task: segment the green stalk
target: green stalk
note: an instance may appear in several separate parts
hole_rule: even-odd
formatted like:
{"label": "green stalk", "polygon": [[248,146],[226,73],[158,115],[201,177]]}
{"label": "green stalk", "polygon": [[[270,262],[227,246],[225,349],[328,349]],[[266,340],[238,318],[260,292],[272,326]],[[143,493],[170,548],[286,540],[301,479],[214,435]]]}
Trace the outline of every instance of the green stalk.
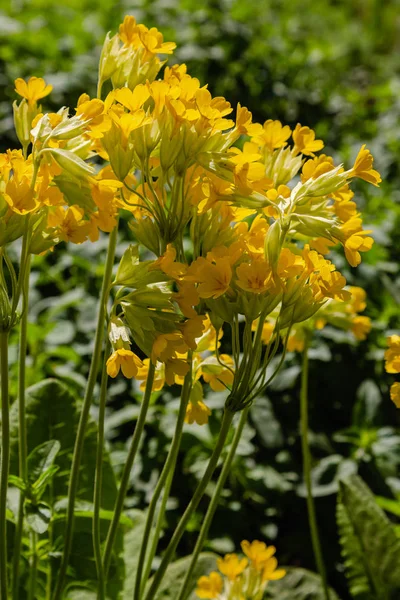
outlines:
{"label": "green stalk", "polygon": [[211,523],[218,505],[219,500],[231,468],[236,452],[247,418],[250,407],[246,407],[242,412],[240,418],[232,443],[227,456],[223,464],[223,467],[219,477],[204,520],[198,536],[194,550],[192,554],[192,558],[179,594],[178,600],[185,600],[188,596],[190,592],[189,587],[193,573],[207,537]]}
{"label": "green stalk", "polygon": [[36,592],[37,574],[38,558],[36,545],[37,539],[37,535],[33,530],[31,534],[32,556],[30,566],[29,577],[28,600],[36,600]]}
{"label": "green stalk", "polygon": [[113,547],[121,516],[125,499],[129,484],[130,475],[144,428],[151,397],[155,371],[155,365],[150,361],[149,369],[145,391],[138,419],[136,424],[129,451],[125,464],[116,501],[113,511],[113,516],[109,528],[105,545],[103,560],[103,569],[106,578],[110,565]]}
{"label": "green stalk", "polygon": [[186,510],[181,518],[168,546],[161,563],[154,576],[152,584],[148,592],[145,597],[146,600],[153,600],[164,576],[168,566],[173,558],[176,548],[186,529],[187,524],[190,518],[196,509],[211,479],[217,465],[225,444],[226,439],[229,432],[234,413],[225,409],[217,442],[205,472],[195,491],[193,496]]}
{"label": "green stalk", "polygon": [[118,228],[118,224],[109,235],[109,243],[99,305],[96,333],[92,359],[84,398],[74,448],[68,494],[68,500],[64,541],[64,549],[53,600],[60,600],[63,590],[72,545],[74,524],[74,509],[79,480],[79,473],[83,450],[85,435],[93,393],[97,378],[103,341],[107,299],[109,292],[116,247]]}
{"label": "green stalk", "polygon": [[301,419],[302,452],[303,456],[303,470],[307,493],[307,505],[310,531],[314,555],[318,571],[321,577],[324,591],[325,600],[329,600],[329,594],[326,575],[326,571],[323,559],[317,523],[314,501],[312,493],[311,468],[311,457],[308,439],[308,381],[309,363],[308,352],[311,335],[309,331],[306,335],[305,346],[303,352],[301,386],[300,397]]}
{"label": "green stalk", "polygon": [[1,384],[1,415],[2,419],[1,423],[2,429],[1,434],[1,454],[0,477],[0,600],[7,600],[8,596],[7,555],[7,543],[6,534],[7,530],[6,511],[10,450],[10,435],[9,412],[8,368],[8,331],[2,331],[0,334],[0,362]]}
{"label": "green stalk", "polygon": [[[25,402],[26,376],[27,331],[28,319],[29,279],[30,271],[30,255],[28,255],[25,273],[25,278],[22,289],[24,301],[24,305],[21,317],[20,326],[19,351],[18,409],[19,429],[18,434],[19,438],[18,442],[19,454],[19,476],[25,483],[27,479],[27,438],[26,425]],[[19,573],[22,535],[23,531],[24,508],[25,494],[20,490],[20,496],[18,513],[14,539],[13,560],[12,595],[13,600],[18,600],[19,594]]]}
{"label": "green stalk", "polygon": [[107,341],[104,353],[99,404],[98,431],[97,443],[96,464],[94,487],[93,530],[93,541],[98,583],[98,600],[105,600],[106,596],[106,589],[104,572],[102,562],[101,544],[100,523],[101,498],[102,486],[103,449],[104,447],[104,428],[107,388],[108,378],[106,366],[110,349],[110,342]]}
{"label": "green stalk", "polygon": [[[180,406],[173,439],[168,454],[166,461],[152,496],[150,504],[148,508],[146,520],[138,562],[134,594],[134,600],[140,600],[149,574],[157,546],[166,503],[169,493],[168,479],[170,474],[173,474],[179,450],[186,411],[192,384],[192,373],[190,369],[185,378],[182,389]],[[155,534],[150,553],[148,557],[146,568],[144,569],[147,548],[151,535],[151,531],[158,500],[162,492],[165,484],[164,496],[158,519]]]}

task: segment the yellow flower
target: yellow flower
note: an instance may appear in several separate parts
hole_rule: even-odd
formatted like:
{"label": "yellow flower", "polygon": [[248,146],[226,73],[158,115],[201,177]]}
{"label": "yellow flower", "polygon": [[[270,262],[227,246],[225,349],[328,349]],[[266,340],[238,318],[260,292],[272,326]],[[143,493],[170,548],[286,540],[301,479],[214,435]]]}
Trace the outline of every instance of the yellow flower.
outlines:
{"label": "yellow flower", "polygon": [[253,136],[261,133],[262,129],[260,124],[256,123],[252,123],[252,114],[246,107],[242,107],[238,102],[237,110],[236,123],[236,127],[237,133]]}
{"label": "yellow flower", "polygon": [[286,571],[283,569],[277,569],[278,562],[275,557],[272,557],[267,560],[262,573],[262,581],[265,582],[277,580],[282,579],[286,575]]}
{"label": "yellow flower", "polygon": [[294,143],[293,152],[295,154],[301,153],[308,156],[314,156],[314,152],[321,150],[324,146],[323,140],[315,140],[315,132],[308,127],[302,125],[298,123],[295,128],[292,135]]}
{"label": "yellow flower", "polygon": [[220,572],[227,577],[230,581],[234,581],[244,570],[248,564],[248,560],[245,558],[239,559],[238,554],[227,554],[222,558],[217,558],[217,565]]}
{"label": "yellow flower", "polygon": [[199,283],[198,290],[200,298],[217,298],[224,294],[228,289],[232,278],[232,270],[229,258],[218,258],[213,262],[200,257],[188,268],[188,279],[193,280]]}
{"label": "yellow flower", "polygon": [[268,262],[264,260],[256,260],[251,263],[243,263],[238,266],[236,270],[237,280],[236,282],[239,287],[246,291],[257,294],[263,293],[274,287],[273,277],[272,271]]}
{"label": "yellow flower", "polygon": [[14,178],[9,181],[6,186],[6,193],[4,194],[4,198],[12,211],[18,214],[23,215],[38,209],[39,204],[34,197],[34,193],[27,178],[23,177],[21,181],[18,181]]}
{"label": "yellow flower", "polygon": [[263,542],[256,540],[250,543],[249,541],[245,540],[241,542],[241,546],[244,553],[249,559],[253,567],[258,571],[262,571],[267,564],[268,560],[275,554],[276,550],[275,546],[268,546]]}
{"label": "yellow flower", "polygon": [[207,576],[201,576],[197,582],[196,594],[199,598],[204,599],[213,599],[218,598],[218,595],[222,592],[223,586],[223,581],[221,576],[218,572],[214,571]]}
{"label": "yellow flower", "polygon": [[[164,363],[158,362],[156,363],[155,374],[154,379],[152,387],[152,391],[160,391],[164,387],[165,381],[165,367]],[[143,361],[143,365],[139,368],[135,378],[136,379],[143,382],[140,384],[140,388],[143,392],[145,389],[146,383],[149,371],[150,363],[150,359],[146,357]]]}
{"label": "yellow flower", "polygon": [[211,411],[207,405],[201,400],[195,401],[189,401],[186,411],[185,422],[189,424],[193,424],[194,422],[200,425],[206,424],[211,413]]}
{"label": "yellow flower", "polygon": [[177,359],[177,353],[184,354],[188,351],[188,347],[184,340],[181,332],[174,332],[172,333],[160,334],[155,340],[153,344],[151,356],[152,361],[155,365],[158,360],[165,362],[170,359]]}
{"label": "yellow flower", "polygon": [[385,352],[385,368],[388,373],[400,373],[400,335],[393,335],[389,337],[388,336],[387,340],[389,348]]}
{"label": "yellow flower", "polygon": [[310,179],[317,179],[321,175],[332,170],[334,168],[333,159],[326,155],[323,154],[319,156],[309,160],[305,162],[302,169],[301,180],[303,183]]}
{"label": "yellow flower", "polygon": [[392,401],[393,401],[397,408],[400,408],[400,382],[396,382],[391,386],[390,391],[390,397]]}
{"label": "yellow flower", "polygon": [[364,252],[370,250],[374,242],[373,238],[368,236],[369,231],[360,231],[350,236],[345,242],[344,245],[345,255],[350,265],[354,267],[358,266],[361,262],[361,257],[360,252]]}
{"label": "yellow flower", "polygon": [[268,119],[263,123],[263,132],[252,140],[260,145],[268,148],[271,152],[275,149],[282,148],[287,145],[287,141],[291,134],[291,130],[289,126],[283,126],[280,121]]}
{"label": "yellow flower", "polygon": [[[223,391],[231,387],[234,379],[234,375],[232,371],[234,364],[232,357],[226,354],[222,354],[218,357],[222,363],[218,362],[216,357],[210,357],[204,360],[201,366],[201,374],[205,382],[209,383],[210,386],[213,391]],[[222,366],[226,364],[226,367]]]}
{"label": "yellow flower", "polygon": [[382,181],[379,172],[378,172],[372,168],[374,159],[372,155],[368,149],[366,149],[365,143],[361,148],[357,156],[353,167],[351,171],[351,176],[360,178],[376,186]]}
{"label": "yellow flower", "polygon": [[352,332],[358,340],[365,340],[367,336],[371,329],[371,321],[369,317],[363,316],[357,316],[352,320],[351,329]]}
{"label": "yellow flower", "polygon": [[32,76],[27,82],[21,78],[15,79],[15,90],[19,95],[28,100],[28,104],[34,104],[36,101],[41,99],[48,95],[53,90],[53,86],[45,83],[44,79]]}
{"label": "yellow flower", "polygon": [[139,369],[143,367],[142,361],[130,350],[124,348],[120,348],[113,352],[107,361],[107,373],[110,377],[115,378],[121,369],[124,376],[129,379],[136,376]]}

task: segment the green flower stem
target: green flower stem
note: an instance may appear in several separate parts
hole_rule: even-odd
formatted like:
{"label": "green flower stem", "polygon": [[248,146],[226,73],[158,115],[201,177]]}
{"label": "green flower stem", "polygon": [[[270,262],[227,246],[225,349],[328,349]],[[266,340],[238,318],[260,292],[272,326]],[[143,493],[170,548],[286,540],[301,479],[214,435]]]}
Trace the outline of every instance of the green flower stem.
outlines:
{"label": "green flower stem", "polygon": [[[19,429],[18,434],[19,438],[18,442],[19,456],[19,475],[25,483],[27,479],[27,438],[26,425],[25,402],[26,376],[27,331],[28,319],[29,279],[30,271],[30,255],[28,255],[25,270],[25,278],[23,284],[22,290],[24,301],[24,305],[20,323],[19,354],[18,407]],[[19,574],[22,534],[23,530],[24,508],[25,494],[20,490],[20,496],[18,513],[14,539],[13,560],[12,595],[13,600],[18,600],[19,594]]]}
{"label": "green flower stem", "polygon": [[155,574],[151,585],[146,596],[146,600],[153,600],[160,585],[168,566],[173,558],[176,548],[185,531],[189,520],[196,509],[210,481],[215,470],[224,447],[226,439],[230,429],[234,413],[225,409],[217,442],[205,472],[195,491],[193,496],[187,508],[178,524],[167,548],[161,563]]}
{"label": "green flower stem", "polygon": [[109,528],[105,545],[103,560],[103,569],[106,578],[108,572],[111,560],[112,552],[126,495],[128,489],[131,472],[145,425],[147,413],[150,403],[151,396],[155,372],[155,365],[150,361],[149,369],[145,391],[138,418],[135,428],[127,458],[125,463],[117,497],[113,511],[113,516]]}
{"label": "green flower stem", "polygon": [[7,600],[8,596],[7,555],[7,543],[6,534],[7,530],[6,509],[9,467],[10,451],[10,435],[9,412],[8,367],[8,331],[2,331],[0,334],[0,362],[1,384],[1,454],[0,477],[0,600]]}
{"label": "green flower stem", "polygon": [[101,542],[100,516],[101,504],[102,480],[103,455],[104,443],[104,428],[108,378],[106,365],[110,351],[110,343],[107,339],[104,355],[99,403],[98,430],[95,477],[94,488],[93,529],[92,527],[94,552],[96,565],[98,586],[98,600],[105,600],[106,596],[106,589],[104,572],[102,563]]}
{"label": "green flower stem", "polygon": [[[155,488],[148,508],[145,526],[137,568],[134,595],[134,600],[140,600],[144,590],[158,543],[166,503],[169,493],[168,478],[174,471],[182,436],[184,421],[192,384],[192,373],[190,369],[185,378],[182,389],[180,406],[173,439],[165,464]],[[151,535],[151,531],[158,500],[165,485],[163,501],[161,505],[151,550],[148,557],[146,568],[144,569],[147,548]]]}
{"label": "green flower stem", "polygon": [[96,333],[92,359],[76,437],[73,455],[68,494],[68,500],[65,532],[64,537],[64,549],[54,594],[52,600],[60,600],[63,591],[73,539],[75,502],[79,480],[79,471],[82,457],[85,435],[93,393],[97,378],[101,354],[106,313],[106,304],[109,291],[114,261],[118,230],[118,224],[109,235],[109,243],[99,305]]}
{"label": "green flower stem", "polygon": [[208,534],[210,526],[219,502],[221,494],[229,474],[244,427],[247,420],[248,414],[250,407],[246,407],[241,414],[239,422],[228,453],[225,460],[206,514],[193,552],[191,561],[179,594],[178,600],[185,600],[191,591],[189,587],[193,573],[197,563],[198,558],[202,550]]}
{"label": "green flower stem", "polygon": [[150,576],[152,564],[157,550],[158,544],[163,528],[164,520],[166,509],[174,474],[175,464],[174,468],[169,471],[162,498],[160,508],[157,517],[156,525],[153,536],[152,535],[151,546],[147,558],[142,579],[141,592],[141,597],[143,596],[147,582]]}
{"label": "green flower stem", "polygon": [[29,577],[28,600],[36,600],[36,594],[37,572],[38,563],[37,546],[37,535],[35,532],[31,532],[31,549],[32,555],[30,564]]}
{"label": "green flower stem", "polygon": [[306,335],[305,346],[303,350],[303,355],[301,385],[300,397],[301,417],[301,434],[302,440],[303,470],[307,493],[307,505],[310,531],[314,555],[318,571],[321,577],[323,585],[325,599],[329,600],[329,594],[326,575],[326,571],[323,559],[318,529],[314,501],[312,493],[311,468],[311,457],[308,439],[308,382],[309,362],[308,353],[311,336],[309,331]]}

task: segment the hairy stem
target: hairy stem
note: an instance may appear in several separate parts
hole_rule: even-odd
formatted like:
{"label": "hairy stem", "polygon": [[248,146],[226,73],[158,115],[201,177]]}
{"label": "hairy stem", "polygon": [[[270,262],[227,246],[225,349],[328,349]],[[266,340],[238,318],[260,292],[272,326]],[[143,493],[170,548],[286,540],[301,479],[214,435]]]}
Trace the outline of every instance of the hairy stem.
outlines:
{"label": "hairy stem", "polygon": [[224,462],[222,470],[218,479],[206,514],[196,542],[191,561],[179,594],[178,600],[185,600],[188,596],[191,590],[189,588],[194,569],[207,537],[210,526],[219,502],[220,497],[230,471],[243,430],[245,425],[250,407],[246,407],[241,414],[239,422],[228,453]]}
{"label": "hairy stem", "polygon": [[[28,255],[25,271],[25,277],[22,289],[24,301],[24,305],[20,323],[19,353],[18,394],[18,409],[19,429],[18,433],[19,465],[19,476],[25,483],[27,479],[27,441],[25,404],[26,370],[27,334],[30,263],[30,256]],[[12,596],[13,600],[18,600],[19,594],[19,573],[22,535],[23,531],[24,508],[25,494],[20,490],[20,496],[18,514],[14,540],[13,559]]]}
{"label": "hairy stem", "polygon": [[308,381],[309,363],[308,352],[311,334],[307,332],[305,346],[303,352],[300,400],[301,416],[301,430],[303,463],[303,472],[306,485],[307,495],[307,505],[310,531],[314,555],[318,571],[321,577],[324,591],[325,600],[329,600],[329,595],[326,575],[326,571],[323,559],[317,523],[314,500],[312,493],[311,468],[311,457],[308,438]]}
{"label": "hairy stem", "polygon": [[6,511],[10,450],[9,398],[8,381],[8,332],[3,330],[0,334],[0,362],[1,384],[1,423],[2,427],[1,444],[0,486],[0,600],[7,600],[8,596],[7,555],[7,543],[6,534],[7,530]]}
{"label": "hairy stem", "polygon": [[108,378],[106,365],[110,349],[110,342],[107,341],[104,353],[99,404],[98,429],[96,463],[94,490],[93,526],[92,530],[93,534],[93,542],[98,584],[98,600],[105,600],[106,596],[106,590],[105,579],[102,561],[101,545],[100,524],[101,497],[102,487],[103,447],[104,449],[104,426]]}
{"label": "hairy stem", "polygon": [[[152,496],[152,498],[148,509],[139,558],[137,568],[137,572],[135,584],[134,600],[140,600],[146,583],[157,546],[168,493],[168,480],[169,476],[174,470],[181,440],[186,410],[192,383],[192,374],[190,369],[186,376],[182,390],[180,407],[173,439],[165,464]],[[157,525],[150,553],[148,557],[146,568],[144,569],[147,548],[151,535],[151,531],[158,500],[162,492],[165,484],[164,497],[158,518]]]}
{"label": "hairy stem", "polygon": [[151,361],[150,362],[145,391],[139,415],[135,428],[127,458],[125,464],[113,512],[113,517],[110,524],[104,550],[103,561],[103,567],[105,576],[107,576],[111,560],[112,552],[126,495],[128,489],[131,472],[145,425],[147,413],[149,407],[153,384],[155,371],[155,367]]}
{"label": "hairy stem", "polygon": [[152,584],[145,597],[148,600],[153,600],[160,585],[167,569],[174,555],[177,546],[185,531],[189,520],[196,509],[211,479],[223,450],[228,433],[233,419],[234,413],[228,410],[225,410],[217,442],[205,472],[195,491],[193,496],[186,510],[180,520],[167,548],[161,563],[154,576]]}

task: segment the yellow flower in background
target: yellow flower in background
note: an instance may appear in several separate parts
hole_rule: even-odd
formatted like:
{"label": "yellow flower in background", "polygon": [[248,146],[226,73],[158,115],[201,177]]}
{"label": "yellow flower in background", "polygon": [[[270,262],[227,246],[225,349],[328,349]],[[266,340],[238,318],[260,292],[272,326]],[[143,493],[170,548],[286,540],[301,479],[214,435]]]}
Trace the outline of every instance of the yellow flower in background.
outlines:
{"label": "yellow flower in background", "polygon": [[389,347],[385,352],[385,368],[388,373],[400,373],[400,335],[393,335],[387,338],[387,342]]}
{"label": "yellow flower in background", "polygon": [[277,569],[278,562],[276,557],[270,557],[267,561],[263,569],[262,576],[262,582],[274,581],[282,579],[286,574],[286,569]]}
{"label": "yellow flower in background", "polygon": [[27,82],[21,78],[17,78],[15,81],[15,91],[21,96],[27,100],[29,104],[34,104],[34,103],[50,94],[54,86],[45,83],[44,79],[33,76]]}
{"label": "yellow flower in background", "polygon": [[268,560],[275,554],[276,550],[275,546],[268,546],[263,542],[256,540],[250,543],[249,541],[245,540],[241,542],[241,546],[244,553],[249,559],[254,569],[258,571],[262,571],[266,565]]}
{"label": "yellow flower in background", "polygon": [[107,361],[107,373],[110,377],[115,378],[121,370],[124,376],[129,379],[136,376],[138,372],[144,365],[137,355],[130,350],[123,348],[121,348],[114,351]]}
{"label": "yellow flower in background", "polygon": [[371,330],[371,321],[369,317],[363,316],[356,316],[353,320],[351,327],[351,331],[358,340],[365,340],[368,334]]}
{"label": "yellow flower in background", "polygon": [[392,401],[393,401],[397,408],[400,408],[400,382],[396,382],[394,383],[393,383],[390,389],[390,397]]}
{"label": "yellow flower in background", "polygon": [[353,167],[351,170],[351,175],[362,179],[376,186],[382,181],[380,174],[372,168],[374,159],[370,151],[367,149],[365,143],[361,148],[357,156]]}
{"label": "yellow flower in background", "polygon": [[211,600],[217,598],[223,589],[223,581],[221,576],[218,572],[214,571],[207,576],[201,576],[197,582],[196,594],[199,598],[204,599],[209,599]]}
{"label": "yellow flower in background", "polygon": [[248,560],[245,558],[239,559],[237,554],[231,553],[233,554],[227,554],[222,558],[217,558],[217,565],[220,572],[224,575],[230,580],[233,581],[244,571],[248,564]]}

